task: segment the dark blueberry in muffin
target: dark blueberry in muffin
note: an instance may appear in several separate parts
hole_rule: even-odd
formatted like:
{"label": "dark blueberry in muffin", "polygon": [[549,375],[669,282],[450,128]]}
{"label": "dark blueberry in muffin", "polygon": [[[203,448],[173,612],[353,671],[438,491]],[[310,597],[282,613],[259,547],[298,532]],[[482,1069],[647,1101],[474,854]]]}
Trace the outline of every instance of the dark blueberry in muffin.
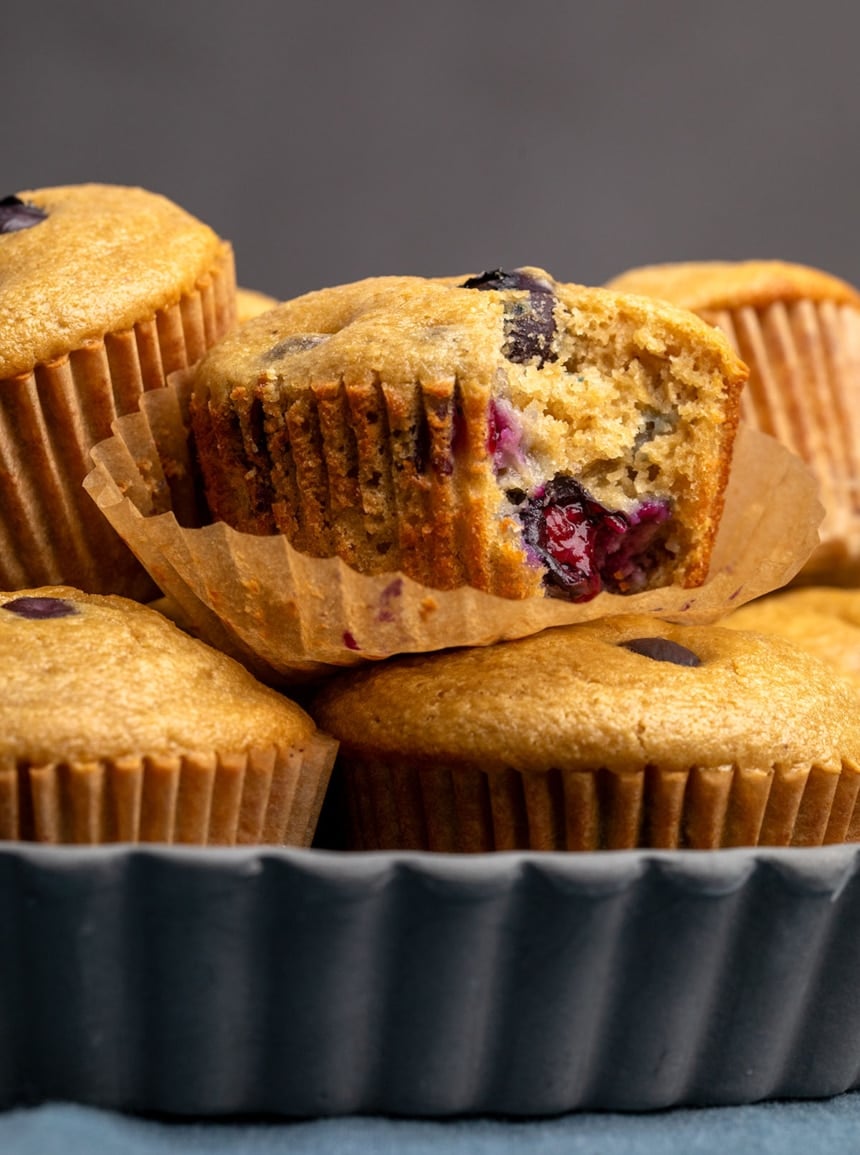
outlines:
{"label": "dark blueberry in muffin", "polygon": [[73,615],[78,612],[73,603],[60,598],[23,596],[4,603],[1,608],[21,617],[29,619],[40,619],[55,618]]}
{"label": "dark blueberry in muffin", "polygon": [[328,339],[328,334],[311,333],[291,336],[273,346],[263,355],[262,360],[266,362],[273,362],[292,354],[308,351]]}
{"label": "dark blueberry in muffin", "polygon": [[658,501],[641,502],[631,513],[611,512],[597,501],[573,478],[558,474],[518,508],[526,549],[547,568],[543,581],[548,595],[576,602],[588,601],[604,590],[615,593],[633,593],[646,587],[651,572],[666,559],[665,535],[669,514],[667,503]]}
{"label": "dark blueberry in muffin", "polygon": [[695,653],[680,644],[658,636],[633,639],[620,643],[622,647],[650,659],[687,667],[698,667],[702,662]]}
{"label": "dark blueberry in muffin", "polygon": [[557,360],[557,354],[551,349],[556,330],[554,314],[555,298],[549,292],[530,292],[525,302],[511,302],[506,305],[505,327],[506,339],[502,352],[511,363],[525,364],[536,360],[538,367]]}
{"label": "dark blueberry in muffin", "polygon": [[16,196],[12,195],[0,199],[0,233],[11,233],[31,227],[46,219],[47,213],[36,206],[25,202]]}
{"label": "dark blueberry in muffin", "polygon": [[468,279],[462,284],[462,288],[485,290],[524,290],[528,295],[523,301],[509,301],[505,303],[505,341],[502,351],[506,358],[515,364],[527,364],[535,360],[540,368],[546,363],[557,360],[557,354],[551,349],[556,330],[554,314],[555,299],[551,282],[521,270],[509,273],[497,268]]}
{"label": "dark blueberry in muffin", "polygon": [[515,270],[508,272],[501,269],[494,269],[467,279],[460,287],[469,289],[490,290],[511,289],[548,294],[552,294],[553,290],[551,283],[543,278],[536,277],[522,270]]}

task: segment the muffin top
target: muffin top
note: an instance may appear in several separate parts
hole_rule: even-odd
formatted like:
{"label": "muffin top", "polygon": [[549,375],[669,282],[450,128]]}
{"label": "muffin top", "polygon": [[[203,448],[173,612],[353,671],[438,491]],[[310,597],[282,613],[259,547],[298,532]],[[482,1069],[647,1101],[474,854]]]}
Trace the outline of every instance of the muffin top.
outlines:
{"label": "muffin top", "polygon": [[139,188],[86,184],[25,191],[0,200],[0,379],[31,370],[35,364],[60,355],[108,332],[125,330],[191,291],[201,276],[230,254],[230,247],[208,227],[164,197]]}
{"label": "muffin top", "polygon": [[782,636],[820,658],[851,679],[860,692],[860,590],[823,587],[808,587],[790,590],[759,599],[734,612],[722,624],[730,628]]}
{"label": "muffin top", "polygon": [[576,372],[576,350],[560,343],[566,329],[564,312],[577,316],[576,330],[610,349],[615,329],[635,327],[655,358],[678,355],[679,368],[694,343],[699,368],[710,367],[728,379],[746,379],[746,370],[722,335],[689,314],[662,303],[554,281],[543,269],[526,268],[450,278],[379,277],[309,293],[247,322],[203,357],[194,388],[217,406],[226,403],[235,389],[265,383],[290,395],[314,383],[344,380],[360,383],[382,380],[388,385],[458,381],[464,387],[492,388],[500,373],[521,365],[522,405],[536,381],[543,392]]}
{"label": "muffin top", "polygon": [[4,671],[0,701],[0,759],[18,759],[32,763],[215,751],[244,752],[253,746],[292,745],[305,741],[316,731],[312,720],[294,703],[260,684],[238,663],[184,633],[156,611],[120,597],[88,595],[68,587],[46,587],[0,595],[0,662]]}
{"label": "muffin top", "polygon": [[751,260],[740,262],[685,262],[655,265],[631,269],[610,280],[607,287],[618,292],[638,294],[661,299],[694,311],[748,307],[761,308],[774,303],[804,299],[860,306],[860,294],[848,283],[825,272],[806,266],[778,261]]}
{"label": "muffin top", "polygon": [[650,764],[683,771],[693,766],[760,768],[814,764],[838,769],[844,759],[860,766],[860,719],[851,687],[825,665],[784,640],[713,627],[671,625],[642,615],[625,615],[576,626],[556,628],[528,638],[489,647],[404,658],[339,677],[323,689],[311,709],[321,727],[341,740],[345,749],[475,766],[488,770],[605,769],[624,771]]}

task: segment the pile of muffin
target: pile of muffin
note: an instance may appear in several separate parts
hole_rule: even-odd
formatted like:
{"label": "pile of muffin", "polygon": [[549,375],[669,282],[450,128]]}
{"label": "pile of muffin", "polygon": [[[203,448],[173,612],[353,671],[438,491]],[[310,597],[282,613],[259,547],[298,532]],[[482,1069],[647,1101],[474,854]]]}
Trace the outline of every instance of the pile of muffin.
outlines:
{"label": "pile of muffin", "polygon": [[[5,651],[0,748],[0,837],[49,842],[312,843],[327,790],[343,795],[349,848],[461,851],[805,845],[860,839],[860,729],[856,693],[860,647],[842,649],[842,618],[859,621],[853,584],[860,560],[854,391],[860,386],[860,295],[835,277],[779,263],[671,266],[630,272],[603,289],[559,283],[541,269],[494,270],[447,278],[377,277],[279,303],[236,287],[231,245],[163,197],[138,189],[85,185],[23,192],[0,200],[0,589],[0,644]],[[250,537],[281,537],[314,567],[336,557],[357,573],[383,578],[390,603],[409,580],[441,599],[465,588],[513,601],[552,598],[583,607],[602,595],[702,586],[719,529],[739,419],[775,436],[815,473],[826,513],[820,544],[801,574],[820,587],[774,594],[705,627],[625,612],[485,646],[464,646],[453,630],[441,651],[387,657],[352,670],[323,662],[289,697],[151,607],[162,591],[83,486],[96,448],[154,390],[170,390],[176,373],[192,384],[177,434],[194,468],[174,470],[212,520]],[[159,472],[145,454],[135,465],[153,478]],[[358,649],[345,621],[344,650]]]}

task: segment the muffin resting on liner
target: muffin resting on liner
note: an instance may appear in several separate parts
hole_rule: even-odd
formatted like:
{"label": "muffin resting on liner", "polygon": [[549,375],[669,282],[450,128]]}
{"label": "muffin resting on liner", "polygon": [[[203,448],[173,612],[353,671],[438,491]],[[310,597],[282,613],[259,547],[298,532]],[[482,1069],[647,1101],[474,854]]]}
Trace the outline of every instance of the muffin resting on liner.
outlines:
{"label": "muffin resting on liner", "polygon": [[750,368],[750,377],[741,399],[742,420],[778,438],[808,463],[819,483],[826,512],[821,531],[821,544],[800,575],[806,581],[835,581],[855,585],[860,571],[860,293],[848,283],[816,269],[777,261],[672,263],[629,270],[612,280],[608,286],[619,292],[645,294],[689,309],[722,330]]}
{"label": "muffin resting on liner", "polygon": [[183,633],[159,613],[123,598],[88,595],[67,587],[46,587],[0,595],[0,651],[4,673],[0,707],[0,839],[87,843],[111,842],[264,843],[308,845],[312,838],[337,745],[296,704],[260,684],[237,663]]}
{"label": "muffin resting on liner", "polygon": [[821,512],[814,480],[801,461],[770,438],[740,427],[725,506],[707,582],[695,590],[672,586],[627,596],[603,593],[583,604],[552,598],[507,599],[465,588],[444,592],[420,584],[399,573],[371,576],[357,573],[338,558],[316,559],[295,551],[283,535],[264,537],[239,532],[222,523],[206,524],[207,513],[194,487],[188,423],[189,374],[174,374],[167,388],[144,395],[139,412],[115,422],[116,434],[93,451],[96,467],[84,482],[89,493],[177,607],[177,615],[206,641],[238,657],[267,681],[291,681],[402,652],[419,652],[461,645],[480,645],[533,633],[547,627],[623,613],[645,612],[669,619],[712,622],[734,607],[789,582],[815,547]]}
{"label": "muffin resting on liner", "polygon": [[401,573],[434,589],[467,587],[516,599],[539,594],[580,602],[604,590],[624,595],[671,584],[697,587],[705,576],[722,509],[746,368],[721,335],[685,311],[600,290],[555,282],[541,269],[521,269],[444,281],[412,277],[373,278],[308,294],[250,321],[207,354],[197,371],[191,413],[196,447],[212,516],[245,533],[283,534],[297,551],[315,557],[338,556],[362,574]]}
{"label": "muffin resting on liner", "polygon": [[124,594],[142,600],[156,596],[152,581],[80,488],[91,465],[89,449],[110,433],[113,418],[136,410],[141,393],[164,385],[167,374],[197,361],[235,323],[235,279],[232,248],[205,225],[163,197],[141,189],[92,184],[27,191],[0,201],[0,590],[64,582],[93,592]]}
{"label": "muffin resting on liner", "polygon": [[825,665],[782,640],[715,627],[677,626],[638,615],[543,631],[532,637],[490,647],[403,658],[339,676],[326,685],[310,708],[319,724],[341,741],[338,765],[346,783],[357,846],[364,849],[425,849],[442,851],[627,849],[641,847],[701,849],[758,844],[807,846],[860,838],[860,718],[852,688]]}

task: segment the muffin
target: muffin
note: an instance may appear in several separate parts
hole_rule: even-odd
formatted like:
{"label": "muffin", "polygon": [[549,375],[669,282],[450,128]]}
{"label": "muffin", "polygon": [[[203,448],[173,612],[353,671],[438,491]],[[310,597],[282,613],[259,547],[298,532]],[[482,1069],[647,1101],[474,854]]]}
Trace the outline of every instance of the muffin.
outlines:
{"label": "muffin", "polygon": [[276,299],[255,290],[238,287],[236,293],[237,323],[241,324],[254,317],[275,307],[279,303]]}
{"label": "muffin", "polygon": [[616,291],[646,294],[689,309],[725,332],[750,369],[749,383],[741,401],[741,417],[754,427],[772,435],[805,460],[818,479],[826,514],[821,530],[821,544],[802,571],[806,581],[825,580],[853,584],[860,575],[860,307],[860,293],[845,282],[816,269],[774,261],[683,263],[630,270],[608,283]]}
{"label": "muffin", "polygon": [[781,636],[825,661],[850,680],[860,693],[860,590],[810,586],[780,592],[754,601],[724,619],[721,625],[731,628]]}
{"label": "muffin", "polygon": [[199,359],[235,323],[235,281],[231,246],[206,226],[163,197],[141,189],[89,184],[27,191],[0,200],[0,590],[64,582],[94,592],[116,592],[143,599],[156,594],[153,583],[80,487],[91,466],[89,449],[110,435],[113,418],[136,410],[142,392],[164,385],[167,374]]}
{"label": "muffin", "polygon": [[716,627],[671,625],[644,615],[629,615],[556,629],[496,646],[399,659],[339,676],[323,688],[309,708],[320,726],[340,740],[339,765],[349,800],[355,846],[365,849],[404,848],[456,851],[723,847],[745,845],[814,845],[860,838],[860,814],[855,813],[860,775],[860,720],[851,686],[815,658],[783,640]]}
{"label": "muffin", "polygon": [[183,633],[156,611],[124,598],[86,594],[66,586],[0,594],[0,652],[4,671],[0,713],[0,838],[73,843],[138,842],[310,844],[337,745],[294,703],[258,683],[236,662]]}
{"label": "muffin", "polygon": [[255,535],[281,534],[301,553],[317,558],[338,557],[363,575],[397,572],[440,591],[466,586],[514,599],[545,594],[579,603],[601,592],[628,593],[670,585],[695,586],[703,582],[720,517],[746,369],[719,334],[686,312],[597,289],[559,284],[538,268],[443,280],[403,277],[375,278],[306,295],[248,322],[203,358],[195,374],[191,413],[194,441],[212,515],[238,530]]}

